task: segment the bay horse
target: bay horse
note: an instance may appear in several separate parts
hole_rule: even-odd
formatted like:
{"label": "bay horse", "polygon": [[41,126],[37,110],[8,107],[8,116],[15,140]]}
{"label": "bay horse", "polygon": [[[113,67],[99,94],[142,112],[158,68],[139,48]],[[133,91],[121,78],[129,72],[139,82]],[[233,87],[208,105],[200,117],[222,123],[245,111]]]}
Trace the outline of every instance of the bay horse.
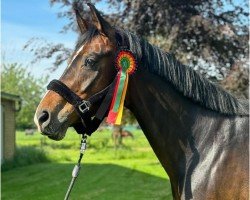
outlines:
{"label": "bay horse", "polygon": [[[59,80],[84,100],[106,87],[115,79],[117,72],[114,62],[115,56],[118,49],[118,45],[127,46],[137,59],[137,71],[130,77],[125,102],[125,106],[132,111],[160,162],[170,178],[173,199],[197,199],[201,200],[208,199],[249,199],[249,135],[248,131],[249,117],[248,102],[237,99],[223,89],[207,80],[191,68],[182,64],[171,54],[165,53],[145,40],[125,30],[110,25],[91,4],[88,4],[91,11],[92,21],[85,20],[76,9],[76,19],[81,34],[73,54],[66,69]],[[36,111],[34,119],[39,130],[50,138],[56,140],[61,140],[65,135],[67,128],[78,121],[79,117],[73,106],[57,93],[49,90],[42,99]],[[94,105],[91,109],[96,110],[99,105]]]}
{"label": "bay horse", "polygon": [[118,125],[114,125],[112,132],[112,140],[113,138],[115,148],[117,148],[123,145],[123,138],[130,137],[133,139],[134,139],[134,138],[133,134],[129,131],[122,128],[122,126]]}

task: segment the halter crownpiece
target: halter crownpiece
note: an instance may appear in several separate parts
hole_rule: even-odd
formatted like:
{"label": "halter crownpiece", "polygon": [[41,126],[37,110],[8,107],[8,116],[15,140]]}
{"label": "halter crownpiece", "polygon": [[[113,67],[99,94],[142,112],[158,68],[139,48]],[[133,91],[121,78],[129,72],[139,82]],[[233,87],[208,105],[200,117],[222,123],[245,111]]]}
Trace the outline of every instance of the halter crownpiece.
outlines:
{"label": "halter crownpiece", "polygon": [[116,59],[116,67],[118,71],[116,83],[111,105],[109,113],[107,118],[107,122],[110,124],[114,124],[119,125],[121,124],[122,114],[123,114],[124,102],[126,94],[128,83],[129,75],[133,74],[136,69],[136,61],[135,57],[131,51],[126,49],[123,49],[118,52]]}

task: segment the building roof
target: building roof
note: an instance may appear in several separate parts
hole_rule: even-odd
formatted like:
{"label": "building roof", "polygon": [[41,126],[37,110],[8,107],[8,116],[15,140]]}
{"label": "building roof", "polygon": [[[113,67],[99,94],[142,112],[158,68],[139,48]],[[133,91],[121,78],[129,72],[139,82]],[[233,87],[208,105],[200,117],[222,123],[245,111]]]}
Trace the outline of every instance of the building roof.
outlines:
{"label": "building roof", "polygon": [[4,92],[1,92],[1,99],[3,99],[15,101],[21,101],[21,100],[20,96],[8,93]]}

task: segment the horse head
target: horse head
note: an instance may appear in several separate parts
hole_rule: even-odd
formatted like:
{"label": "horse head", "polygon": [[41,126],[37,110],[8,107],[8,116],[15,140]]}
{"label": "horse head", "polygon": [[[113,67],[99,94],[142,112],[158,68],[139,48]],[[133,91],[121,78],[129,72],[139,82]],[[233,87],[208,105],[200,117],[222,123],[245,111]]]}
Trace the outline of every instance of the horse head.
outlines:
{"label": "horse head", "polygon": [[[92,21],[90,22],[83,18],[77,8],[74,9],[79,30],[81,35],[74,51],[68,63],[68,66],[60,78],[59,81],[66,85],[68,88],[82,99],[86,99],[96,93],[102,90],[110,84],[116,75],[116,70],[114,66],[114,62],[116,49],[115,29],[104,19],[92,4],[88,4],[91,12]],[[69,103],[60,95],[53,91],[49,90],[44,96],[37,108],[34,118],[35,123],[42,134],[46,135],[55,140],[61,140],[65,135],[67,128],[80,121],[80,119],[73,106]],[[93,110],[97,109],[97,105],[94,105],[90,108]]]}

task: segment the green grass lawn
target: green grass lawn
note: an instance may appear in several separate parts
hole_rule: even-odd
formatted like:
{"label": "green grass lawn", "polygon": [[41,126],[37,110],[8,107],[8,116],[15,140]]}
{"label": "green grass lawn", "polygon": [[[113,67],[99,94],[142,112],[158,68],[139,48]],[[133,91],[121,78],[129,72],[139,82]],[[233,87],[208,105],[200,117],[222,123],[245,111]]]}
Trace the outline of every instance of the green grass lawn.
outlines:
{"label": "green grass lawn", "polygon": [[[141,131],[134,131],[135,139],[125,138],[123,147],[115,149],[111,138],[111,134],[108,130],[96,133],[88,139],[88,148],[82,161],[82,168],[71,195],[71,199],[98,200],[116,200],[160,199],[172,199],[169,179],[153,152]],[[74,131],[69,130],[64,140],[58,142],[50,140],[37,133],[32,136],[27,136],[22,132],[17,132],[17,147],[22,148],[27,147],[41,150],[41,148],[50,162],[40,162],[30,165],[12,168],[2,172],[2,199],[18,200],[41,199],[63,199],[71,178],[71,172],[78,157],[79,152],[78,150],[80,138]]]}

